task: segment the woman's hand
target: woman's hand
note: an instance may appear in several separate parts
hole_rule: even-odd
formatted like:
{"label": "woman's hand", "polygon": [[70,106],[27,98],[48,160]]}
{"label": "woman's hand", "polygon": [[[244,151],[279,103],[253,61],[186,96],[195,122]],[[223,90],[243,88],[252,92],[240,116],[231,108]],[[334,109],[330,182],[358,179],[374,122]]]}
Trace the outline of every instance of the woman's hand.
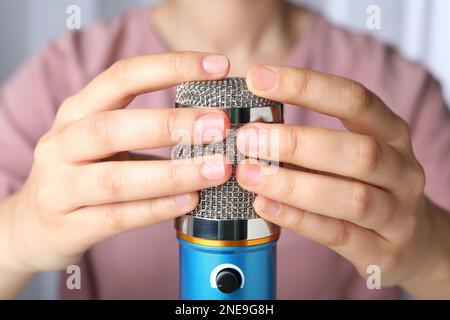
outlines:
{"label": "woman's hand", "polygon": [[[198,202],[197,190],[224,183],[231,174],[230,165],[226,163],[222,155],[208,158],[202,163],[191,163],[171,161],[135,161],[127,151],[166,147],[182,143],[202,142],[206,143],[223,140],[230,121],[222,111],[194,109],[161,109],[123,110],[137,95],[173,86],[184,81],[222,79],[229,72],[229,61],[224,57],[193,53],[177,53],[132,58],[118,62],[91,82],[79,93],[67,99],[60,108],[53,127],[37,144],[32,171],[22,189],[0,205],[0,298],[13,297],[23,283],[19,278],[26,279],[34,272],[61,269],[77,261],[86,250],[100,241],[130,230],[150,225],[182,215],[194,209]],[[190,141],[179,141],[177,132],[181,134]]]}
{"label": "woman's hand", "polygon": [[450,298],[450,216],[430,203],[424,195],[425,175],[413,153],[408,125],[385,105],[382,100],[359,83],[342,78],[300,69],[260,66],[253,69],[248,75],[247,82],[251,91],[260,96],[304,107],[340,119],[349,131],[345,132],[297,125],[249,124],[239,132],[237,142],[239,150],[249,156],[278,160],[288,165],[284,168],[279,168],[275,174],[265,174],[265,165],[248,162],[240,165],[237,172],[238,182],[246,189],[258,194],[254,204],[258,213],[264,218],[329,247],[353,263],[361,275],[366,276],[367,266],[376,265],[381,268],[381,279],[384,286],[401,285],[416,298]]}

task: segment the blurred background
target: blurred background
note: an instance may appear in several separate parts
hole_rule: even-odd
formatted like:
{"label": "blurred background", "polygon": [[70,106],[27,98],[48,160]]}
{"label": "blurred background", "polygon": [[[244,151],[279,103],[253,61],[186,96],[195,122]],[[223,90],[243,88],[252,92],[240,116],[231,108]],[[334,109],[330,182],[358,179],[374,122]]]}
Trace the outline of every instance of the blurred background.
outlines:
{"label": "blurred background", "polygon": [[[450,105],[450,43],[449,39],[450,27],[450,0],[297,0],[292,2],[302,3],[321,12],[337,24],[359,32],[370,33],[397,48],[402,54],[411,59],[425,64],[443,84],[447,100]],[[111,18],[130,7],[156,4],[160,0],[2,0],[0,6],[0,82],[6,80],[21,63],[47,43],[66,32],[67,6],[77,5],[81,8],[83,29],[97,21]],[[20,299],[57,299],[58,273],[47,273],[37,276],[21,295]],[[366,24],[368,15],[366,11],[370,5],[378,5],[381,10],[381,30],[368,30]]]}

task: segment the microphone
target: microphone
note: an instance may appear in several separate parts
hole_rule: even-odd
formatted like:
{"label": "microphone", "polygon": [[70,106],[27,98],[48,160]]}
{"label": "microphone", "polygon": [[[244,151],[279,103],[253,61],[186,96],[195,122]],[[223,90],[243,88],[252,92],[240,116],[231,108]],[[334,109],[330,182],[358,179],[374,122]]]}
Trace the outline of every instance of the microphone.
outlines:
{"label": "microphone", "polygon": [[200,191],[200,203],[191,213],[175,219],[175,226],[179,243],[179,255],[180,299],[185,300],[267,300],[276,298],[276,245],[280,232],[279,227],[259,217],[253,208],[254,194],[243,189],[238,185],[235,175],[236,165],[246,158],[236,149],[235,136],[237,129],[250,122],[283,123],[283,107],[281,103],[259,97],[250,92],[244,78],[229,78],[219,81],[200,81],[183,83],[177,87],[175,108],[220,108],[229,115],[231,122],[231,129],[224,142],[220,142],[207,145],[179,145],[174,148],[173,155],[175,159],[187,159],[219,153],[225,154],[233,165],[233,173],[229,181],[222,185],[213,187]]}

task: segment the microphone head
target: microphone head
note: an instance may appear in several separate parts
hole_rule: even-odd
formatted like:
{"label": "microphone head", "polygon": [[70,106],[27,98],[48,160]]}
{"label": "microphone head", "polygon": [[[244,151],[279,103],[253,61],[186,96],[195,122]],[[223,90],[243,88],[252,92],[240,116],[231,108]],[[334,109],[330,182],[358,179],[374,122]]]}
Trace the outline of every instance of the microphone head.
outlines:
{"label": "microphone head", "polygon": [[[222,185],[205,189],[200,191],[200,201],[198,206],[186,216],[178,219],[176,226],[179,232],[188,234],[192,236],[221,240],[240,240],[274,234],[277,230],[259,217],[253,207],[255,194],[245,190],[238,185],[235,175],[235,165],[246,158],[236,149],[235,138],[236,130],[247,123],[256,121],[260,122],[277,123],[283,123],[283,107],[282,103],[259,97],[249,91],[244,78],[229,78],[219,81],[198,81],[184,83],[178,86],[176,96],[176,108],[218,108],[223,110],[229,115],[231,122],[231,129],[225,141],[207,145],[179,145],[174,148],[173,155],[175,159],[186,159],[211,155],[219,153],[225,154],[233,165],[233,174],[229,181]],[[206,223],[206,219],[220,221],[219,226]],[[251,220],[251,223],[239,224],[239,221]]]}
{"label": "microphone head", "polygon": [[176,98],[176,103],[181,105],[199,108],[220,108],[224,109],[243,108],[283,107],[281,103],[254,95],[248,88],[244,78],[228,78],[218,81],[202,81],[188,82],[181,84],[177,87]]}

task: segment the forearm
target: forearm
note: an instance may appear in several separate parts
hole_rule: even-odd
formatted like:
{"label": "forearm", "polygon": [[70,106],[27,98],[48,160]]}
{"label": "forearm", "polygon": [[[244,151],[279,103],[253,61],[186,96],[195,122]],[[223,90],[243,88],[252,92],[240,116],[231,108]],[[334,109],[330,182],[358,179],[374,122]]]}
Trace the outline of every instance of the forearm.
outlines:
{"label": "forearm", "polygon": [[15,195],[0,202],[0,299],[14,299],[20,292],[27,283],[33,277],[33,273],[28,271],[17,268],[13,260],[14,255],[12,254],[11,247],[7,230],[11,227],[10,217],[14,207]]}
{"label": "forearm", "polygon": [[430,252],[430,258],[425,261],[423,269],[414,280],[403,287],[415,299],[450,299],[450,213],[431,204],[430,224],[432,237],[429,248]]}

